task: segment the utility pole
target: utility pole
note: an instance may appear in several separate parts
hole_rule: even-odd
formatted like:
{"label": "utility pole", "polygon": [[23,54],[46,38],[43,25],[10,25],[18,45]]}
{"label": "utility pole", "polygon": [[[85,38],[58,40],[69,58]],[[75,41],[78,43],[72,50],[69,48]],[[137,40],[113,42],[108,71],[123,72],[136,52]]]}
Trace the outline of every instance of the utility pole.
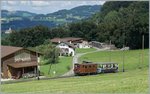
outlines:
{"label": "utility pole", "polygon": [[123,64],[122,67],[123,65],[122,71],[125,72],[124,64],[125,62],[124,63],[125,59],[125,32],[124,34],[123,38],[124,37],[123,50]]}
{"label": "utility pole", "polygon": [[[125,58],[124,60],[125,57],[125,54],[124,49],[123,50],[123,66],[122,71],[125,72],[124,65]],[[123,44],[123,48],[125,47]]]}
{"label": "utility pole", "polygon": [[[142,63],[141,66],[142,66],[143,63],[144,63],[144,34],[142,35]],[[142,67],[141,67],[142,68]]]}
{"label": "utility pole", "polygon": [[110,48],[110,52],[109,57],[109,62],[111,62],[111,39],[109,44]]}
{"label": "utility pole", "polygon": [[37,79],[40,80],[39,75],[39,65],[38,62],[39,64],[38,59],[37,46],[36,48],[36,52],[37,64]]}

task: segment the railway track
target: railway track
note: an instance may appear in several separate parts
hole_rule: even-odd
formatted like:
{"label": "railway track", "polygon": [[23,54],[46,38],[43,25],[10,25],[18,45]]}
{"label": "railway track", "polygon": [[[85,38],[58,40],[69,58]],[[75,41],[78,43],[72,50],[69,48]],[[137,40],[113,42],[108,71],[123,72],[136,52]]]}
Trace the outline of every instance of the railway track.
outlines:
{"label": "railway track", "polygon": [[29,79],[31,78],[27,79],[20,79],[16,80],[4,81],[0,83],[2,84],[9,84],[16,83],[25,82],[34,81],[47,80],[58,79],[62,78],[66,78],[77,77],[77,76],[72,75],[70,76],[62,76],[54,77],[48,78],[50,77],[41,78],[38,80],[37,78],[33,78]]}

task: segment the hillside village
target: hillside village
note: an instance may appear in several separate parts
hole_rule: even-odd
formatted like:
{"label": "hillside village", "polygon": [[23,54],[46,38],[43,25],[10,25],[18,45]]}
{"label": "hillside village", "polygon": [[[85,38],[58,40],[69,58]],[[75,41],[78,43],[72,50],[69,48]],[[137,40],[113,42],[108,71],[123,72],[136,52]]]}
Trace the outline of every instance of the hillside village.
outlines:
{"label": "hillside village", "polygon": [[[26,76],[33,77],[38,77],[36,76],[41,75],[36,72],[41,70],[38,70],[38,66],[40,67],[38,63],[40,63],[40,56],[42,56],[42,53],[21,47],[9,46],[1,46],[2,55],[1,59],[2,61],[1,65],[2,69],[1,72],[1,77],[5,79],[7,78],[12,79],[18,79]],[[76,54],[76,49],[85,49],[94,48],[92,47],[99,49],[104,49],[106,50],[111,49],[111,45],[102,45],[105,43],[101,43],[97,42],[96,41],[97,45],[94,44],[95,42],[89,42],[85,40],[82,38],[67,37],[65,38],[56,38],[49,40],[56,45],[55,47],[59,49],[59,56],[70,56],[74,57]],[[77,60],[76,64],[78,62]],[[7,69],[9,70],[6,70]]]}
{"label": "hillside village", "polygon": [[[39,25],[29,27],[16,30],[10,27],[2,33],[1,56],[1,80],[2,86],[1,91],[5,93],[57,93],[74,94],[87,93],[91,94],[108,93],[148,93],[148,86],[149,50],[149,25],[148,21],[149,7],[149,2],[145,1],[106,1],[104,4],[99,6],[100,10],[94,13],[93,8],[89,8],[90,13],[85,15],[84,20],[74,16],[70,17],[75,17],[79,21],[73,21],[65,23],[60,21],[60,24],[55,27],[50,27],[46,25],[35,23]],[[63,16],[73,10],[79,9],[77,13],[81,10],[86,10],[86,7],[78,7],[68,10],[62,10],[49,14],[44,15],[31,14],[38,20],[44,19],[49,20],[55,20],[52,18],[45,17],[49,15],[56,14],[59,19],[59,15]],[[8,11],[3,11],[7,14]],[[82,11],[83,13],[86,11]]]}

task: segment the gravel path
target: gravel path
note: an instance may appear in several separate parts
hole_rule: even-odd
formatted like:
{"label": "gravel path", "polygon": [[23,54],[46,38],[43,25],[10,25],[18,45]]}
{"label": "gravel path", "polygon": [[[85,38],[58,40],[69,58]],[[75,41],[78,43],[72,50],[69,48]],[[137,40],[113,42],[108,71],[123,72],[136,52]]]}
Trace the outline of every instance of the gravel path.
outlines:
{"label": "gravel path", "polygon": [[78,53],[73,57],[72,64],[72,69],[68,72],[61,76],[73,76],[74,74],[73,70],[74,66],[74,64],[79,62],[79,58],[84,55],[86,54],[93,53],[98,51],[102,51],[107,49],[102,49],[94,48],[97,50],[95,51],[88,52],[84,53]]}

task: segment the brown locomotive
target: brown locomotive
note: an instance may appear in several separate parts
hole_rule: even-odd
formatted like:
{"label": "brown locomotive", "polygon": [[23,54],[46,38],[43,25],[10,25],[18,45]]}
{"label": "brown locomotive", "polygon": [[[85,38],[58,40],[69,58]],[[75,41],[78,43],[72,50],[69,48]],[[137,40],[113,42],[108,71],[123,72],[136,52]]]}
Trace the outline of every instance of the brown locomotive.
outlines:
{"label": "brown locomotive", "polygon": [[93,63],[85,63],[81,64],[74,64],[74,73],[77,75],[81,75],[92,74],[96,74],[97,72],[98,65]]}
{"label": "brown locomotive", "polygon": [[78,63],[74,64],[74,74],[77,75],[83,75],[92,74],[103,73],[114,72],[118,72],[118,64],[116,63],[97,63],[99,64],[86,61],[82,61],[84,62],[81,64],[76,64]]}

